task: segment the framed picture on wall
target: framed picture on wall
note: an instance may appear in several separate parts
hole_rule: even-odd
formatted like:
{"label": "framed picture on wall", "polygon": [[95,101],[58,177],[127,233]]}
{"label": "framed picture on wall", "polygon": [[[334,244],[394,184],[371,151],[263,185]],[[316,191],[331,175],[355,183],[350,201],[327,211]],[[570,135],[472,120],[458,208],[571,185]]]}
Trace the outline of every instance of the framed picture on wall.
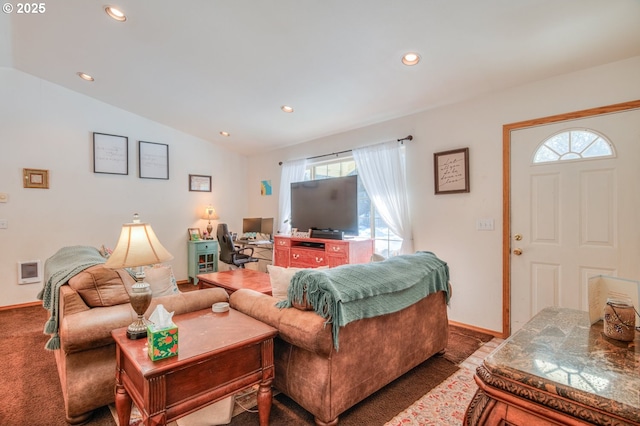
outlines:
{"label": "framed picture on wall", "polygon": [[459,149],[434,153],[434,167],[435,189],[435,194],[446,194],[470,192],[469,171],[469,148]]}
{"label": "framed picture on wall", "polygon": [[128,175],[128,137],[94,132],[93,137],[94,173],[117,174]]}
{"label": "framed picture on wall", "polygon": [[35,169],[23,168],[23,188],[30,188],[49,189],[49,171],[44,169]]}
{"label": "framed picture on wall", "polygon": [[211,176],[203,175],[197,175],[189,174],[189,191],[204,192],[211,192]]}
{"label": "framed picture on wall", "polygon": [[169,146],[165,144],[151,142],[139,141],[139,178],[158,179],[169,180]]}

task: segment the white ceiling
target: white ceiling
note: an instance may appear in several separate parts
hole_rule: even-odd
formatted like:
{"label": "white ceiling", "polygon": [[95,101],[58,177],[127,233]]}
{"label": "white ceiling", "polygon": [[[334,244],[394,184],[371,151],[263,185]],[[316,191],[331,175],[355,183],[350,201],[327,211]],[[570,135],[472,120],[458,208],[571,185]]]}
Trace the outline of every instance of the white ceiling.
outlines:
{"label": "white ceiling", "polygon": [[[640,55],[640,0],[223,0],[117,0],[112,3],[90,0],[58,0],[45,2],[46,12],[40,15],[1,14],[0,21],[0,65],[9,66],[244,154],[252,155],[470,98],[480,94],[618,60]],[[121,8],[129,18],[123,23],[114,21],[103,12],[107,3]],[[401,65],[401,56],[407,51],[419,51],[423,60],[415,67]],[[95,77],[94,83],[86,83],[75,74],[81,70]],[[281,112],[280,106],[288,103],[296,109],[292,115]],[[219,135],[222,130],[232,133],[226,138]]]}

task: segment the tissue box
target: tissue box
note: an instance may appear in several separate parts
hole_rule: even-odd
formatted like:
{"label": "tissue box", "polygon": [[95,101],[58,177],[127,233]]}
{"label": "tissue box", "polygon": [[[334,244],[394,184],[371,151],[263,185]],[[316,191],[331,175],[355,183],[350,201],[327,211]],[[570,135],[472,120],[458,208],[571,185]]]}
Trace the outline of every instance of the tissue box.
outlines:
{"label": "tissue box", "polygon": [[154,361],[178,355],[178,327],[173,323],[169,326],[164,328],[158,329],[152,324],[147,326],[148,354],[151,360]]}

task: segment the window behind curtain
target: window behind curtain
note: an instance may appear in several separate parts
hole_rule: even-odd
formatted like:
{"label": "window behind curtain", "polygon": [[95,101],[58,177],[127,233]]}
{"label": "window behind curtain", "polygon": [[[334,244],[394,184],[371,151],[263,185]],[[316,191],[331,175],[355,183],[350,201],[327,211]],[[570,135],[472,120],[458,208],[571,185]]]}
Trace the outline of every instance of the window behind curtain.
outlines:
{"label": "window behind curtain", "polygon": [[[366,192],[362,184],[358,182],[358,209],[359,219],[358,224],[360,237],[371,238],[375,240],[375,252],[386,257],[394,256],[398,254],[401,247],[402,239],[390,231],[387,225],[377,213]],[[344,157],[340,158],[314,162],[307,165],[305,173],[305,180],[314,180],[355,175],[357,175],[356,163],[352,157]]]}

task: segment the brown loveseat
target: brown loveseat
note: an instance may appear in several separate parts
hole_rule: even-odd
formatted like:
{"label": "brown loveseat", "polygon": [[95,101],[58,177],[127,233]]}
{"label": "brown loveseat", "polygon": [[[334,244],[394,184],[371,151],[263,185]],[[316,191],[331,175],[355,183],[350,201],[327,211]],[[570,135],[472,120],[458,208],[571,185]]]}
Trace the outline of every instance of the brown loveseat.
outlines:
{"label": "brown loveseat", "polygon": [[[59,325],[60,349],[54,350],[64,399],[66,419],[71,425],[85,422],[96,408],[106,405],[114,401],[115,372],[115,345],[111,336],[111,330],[129,325],[137,317],[126,297],[122,300],[123,283],[118,283],[118,278],[113,276],[113,270],[109,279],[101,283],[105,274],[95,273],[104,267],[100,264],[83,272],[90,285],[81,285],[82,295],[68,284],[60,285],[59,312]],[[175,311],[175,315],[202,309],[210,308],[213,303],[228,300],[228,295],[222,288],[209,289],[154,297],[146,315],[148,317],[158,304],[163,304],[168,311]],[[85,299],[92,305],[105,304],[115,301],[120,303],[109,306],[90,307]],[[93,301],[87,296],[89,289],[94,290],[100,286],[101,292],[93,292]],[[126,281],[126,275],[120,271],[120,277]]]}
{"label": "brown loveseat", "polygon": [[432,356],[445,350],[448,340],[447,293],[438,291],[420,299],[411,305],[397,312],[353,321],[340,328],[338,351],[334,346],[331,324],[324,325],[326,320],[312,310],[304,310],[294,307],[281,309],[275,306],[279,299],[247,289],[240,289],[230,296],[231,307],[279,329],[279,335],[275,340],[275,375],[274,386],[315,416],[315,422],[319,425],[336,425],[340,414],[346,410]]}

